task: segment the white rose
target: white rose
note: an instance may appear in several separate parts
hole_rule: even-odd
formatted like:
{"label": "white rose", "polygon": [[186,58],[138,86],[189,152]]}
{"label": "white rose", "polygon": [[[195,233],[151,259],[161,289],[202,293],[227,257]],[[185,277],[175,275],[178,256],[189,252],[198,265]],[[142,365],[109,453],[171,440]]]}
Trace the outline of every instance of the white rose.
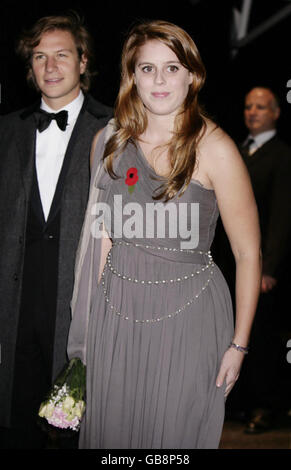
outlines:
{"label": "white rose", "polygon": [[74,416],[78,417],[80,419],[82,415],[80,406],[79,403],[81,402],[76,403],[76,404],[73,410]]}
{"label": "white rose", "polygon": [[54,411],[54,404],[52,403],[48,403],[46,406],[44,417],[49,418],[51,417]]}
{"label": "white rose", "polygon": [[80,407],[81,413],[83,413],[85,409],[85,402],[81,400],[81,401],[78,402],[78,403]]}
{"label": "white rose", "polygon": [[75,403],[74,399],[72,397],[68,396],[67,396],[63,402],[62,407],[63,411],[66,413],[70,413]]}
{"label": "white rose", "polygon": [[78,418],[79,419],[81,419],[83,412],[85,408],[85,406],[84,402],[80,400],[80,401],[77,402],[72,410],[72,415]]}
{"label": "white rose", "polygon": [[45,417],[47,405],[46,404],[42,404],[39,410],[39,416],[41,417]]}

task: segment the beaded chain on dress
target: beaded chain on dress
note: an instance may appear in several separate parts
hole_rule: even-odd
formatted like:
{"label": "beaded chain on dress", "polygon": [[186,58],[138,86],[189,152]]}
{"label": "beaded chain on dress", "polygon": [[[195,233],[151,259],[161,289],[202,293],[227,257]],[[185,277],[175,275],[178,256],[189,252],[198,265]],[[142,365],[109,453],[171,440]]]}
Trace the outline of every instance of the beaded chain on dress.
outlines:
{"label": "beaded chain on dress", "polygon": [[[111,251],[109,251],[104,269],[101,276],[101,282],[105,299],[110,309],[123,320],[130,320],[129,315],[119,312],[110,302],[109,296],[105,284],[105,268],[109,269],[112,273],[122,280],[141,284],[145,286],[160,285],[166,285],[189,280],[209,269],[210,273],[209,277],[198,293],[179,308],[173,312],[153,319],[145,319],[141,320],[137,319],[132,320],[134,323],[143,324],[159,322],[166,319],[175,317],[180,314],[196,300],[206,288],[209,284],[213,273],[212,267],[214,266],[213,260],[210,251],[207,252],[191,250],[187,250],[188,253],[194,253],[198,255],[206,255],[208,258],[208,263],[188,275],[180,276],[174,279],[152,280],[140,280],[136,278],[125,275],[127,274],[120,273],[112,266],[111,257]],[[139,243],[134,244],[123,241],[113,242],[113,246],[118,245],[141,247],[148,249],[153,249],[169,251],[179,251],[184,252],[185,250],[174,248],[147,245],[143,245]]]}

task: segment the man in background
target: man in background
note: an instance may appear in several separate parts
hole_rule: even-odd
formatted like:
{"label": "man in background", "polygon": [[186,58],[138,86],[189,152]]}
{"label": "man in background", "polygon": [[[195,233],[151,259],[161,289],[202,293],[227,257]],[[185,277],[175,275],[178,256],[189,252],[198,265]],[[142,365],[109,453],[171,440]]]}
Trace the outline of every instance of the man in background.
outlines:
{"label": "man in background", "polygon": [[[287,312],[282,309],[282,297],[286,296],[287,262],[290,257],[290,223],[291,203],[290,192],[291,170],[291,150],[277,135],[276,127],[280,112],[279,101],[271,89],[263,87],[255,87],[248,92],[245,98],[244,120],[249,133],[240,150],[249,172],[258,208],[262,240],[263,269],[260,296],[250,341],[250,351],[243,365],[240,378],[229,399],[229,406],[246,412],[248,419],[245,432],[251,434],[265,432],[274,426],[276,414],[288,409],[288,392],[283,383],[283,373],[286,360],[286,338],[284,338],[284,328]],[[228,266],[225,271],[231,271]]]}
{"label": "man in background", "polygon": [[284,188],[283,184],[287,183],[290,173],[291,149],[277,136],[276,124],[280,114],[279,101],[269,88],[253,88],[246,96],[244,115],[249,134],[241,150],[245,162],[250,174],[259,210],[262,235],[263,263],[263,273],[261,289],[262,293],[268,293],[276,286],[278,275],[288,248],[288,235],[290,235],[289,213],[283,210],[290,207],[288,203],[290,194],[288,184]]}

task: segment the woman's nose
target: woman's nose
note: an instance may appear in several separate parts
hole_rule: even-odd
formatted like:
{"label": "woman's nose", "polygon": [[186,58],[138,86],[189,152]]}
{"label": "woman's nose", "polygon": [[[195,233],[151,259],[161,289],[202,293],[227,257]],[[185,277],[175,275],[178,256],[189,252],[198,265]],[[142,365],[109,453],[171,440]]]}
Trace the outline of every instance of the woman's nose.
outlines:
{"label": "woman's nose", "polygon": [[155,83],[160,84],[166,83],[165,82],[165,78],[163,70],[156,70],[155,77]]}

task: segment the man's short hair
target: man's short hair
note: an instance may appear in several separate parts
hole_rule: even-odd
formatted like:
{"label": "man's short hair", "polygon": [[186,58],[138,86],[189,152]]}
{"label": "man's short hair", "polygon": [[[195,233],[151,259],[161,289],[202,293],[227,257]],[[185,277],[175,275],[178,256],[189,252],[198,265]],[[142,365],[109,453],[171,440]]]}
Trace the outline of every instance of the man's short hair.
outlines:
{"label": "man's short hair", "polygon": [[67,31],[71,33],[74,39],[79,57],[81,58],[83,53],[87,60],[86,70],[80,77],[80,85],[83,91],[87,92],[90,87],[92,76],[91,67],[94,57],[92,39],[88,31],[84,26],[82,21],[77,13],[73,12],[67,15],[53,16],[49,16],[41,18],[28,30],[24,31],[21,35],[17,48],[17,52],[24,61],[27,69],[27,79],[28,83],[33,85],[38,91],[38,87],[35,81],[31,65],[33,49],[40,43],[43,34],[56,30]]}
{"label": "man's short hair", "polygon": [[259,84],[259,85],[252,86],[247,92],[245,95],[245,97],[253,90],[257,88],[264,89],[264,90],[268,90],[273,96],[274,103],[275,107],[281,108],[280,107],[280,100],[279,96],[273,89],[268,86],[262,85]]}

